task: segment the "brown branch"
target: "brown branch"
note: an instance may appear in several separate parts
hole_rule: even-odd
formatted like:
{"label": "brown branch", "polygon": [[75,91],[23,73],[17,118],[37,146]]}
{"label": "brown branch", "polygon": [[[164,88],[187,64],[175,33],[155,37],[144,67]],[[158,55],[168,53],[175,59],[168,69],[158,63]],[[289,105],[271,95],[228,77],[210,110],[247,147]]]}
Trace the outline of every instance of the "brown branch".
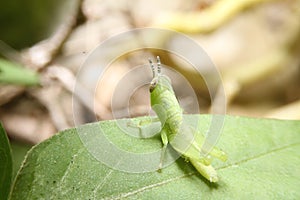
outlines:
{"label": "brown branch", "polygon": [[[42,69],[48,65],[55,57],[65,42],[76,25],[78,16],[80,13],[81,6],[82,4],[82,0],[78,0],[78,1],[75,7],[72,11],[69,16],[66,20],[57,30],[52,37],[35,45],[29,49],[25,51],[20,54],[20,58],[14,56],[13,59],[16,60],[21,60],[23,65],[27,67],[33,68],[34,70],[38,70]],[[8,102],[25,91],[26,87],[16,86],[1,86],[0,99],[0,106]],[[13,55],[18,55],[14,51],[7,47],[2,45],[8,52],[6,53],[10,58],[12,54]]]}
{"label": "brown branch", "polygon": [[31,66],[33,68],[37,70],[40,70],[48,65],[55,57],[69,36],[76,25],[77,23],[78,16],[80,13],[81,6],[82,4],[82,0],[78,0],[78,1],[75,6],[75,7],[68,16],[66,20],[59,26],[57,30],[53,35],[53,36],[35,45],[27,50],[23,51],[23,56],[25,65]]}

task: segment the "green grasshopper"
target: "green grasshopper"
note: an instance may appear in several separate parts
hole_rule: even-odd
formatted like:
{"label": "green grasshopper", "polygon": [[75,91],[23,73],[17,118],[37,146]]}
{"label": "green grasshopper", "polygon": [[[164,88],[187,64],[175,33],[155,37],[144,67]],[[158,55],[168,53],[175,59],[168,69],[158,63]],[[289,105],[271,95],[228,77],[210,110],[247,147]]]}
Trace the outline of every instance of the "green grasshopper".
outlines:
{"label": "green grasshopper", "polygon": [[183,122],[183,110],[180,106],[173,90],[169,77],[161,74],[161,64],[160,59],[157,55],[157,69],[150,58],[149,61],[153,74],[153,78],[150,84],[150,88],[151,106],[157,115],[162,127],[160,132],[163,145],[160,164],[158,165],[160,170],[162,167],[163,160],[167,145],[169,144],[188,161],[190,161],[200,174],[211,182],[217,182],[218,178],[216,170],[211,165],[212,157],[216,157],[224,162],[227,160],[227,155],[222,151],[214,147],[207,155],[200,150],[204,141],[204,136]]}

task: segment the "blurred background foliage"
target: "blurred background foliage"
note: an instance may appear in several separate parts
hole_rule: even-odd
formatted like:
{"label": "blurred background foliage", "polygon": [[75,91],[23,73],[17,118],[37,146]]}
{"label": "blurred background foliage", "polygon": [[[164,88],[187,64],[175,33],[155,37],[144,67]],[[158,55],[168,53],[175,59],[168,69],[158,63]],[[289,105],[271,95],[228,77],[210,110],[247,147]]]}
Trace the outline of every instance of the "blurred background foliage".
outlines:
{"label": "blurred background foliage", "polygon": [[[99,44],[117,34],[137,28],[150,27],[171,29],[186,34],[200,45],[207,53],[220,72],[227,100],[227,114],[300,120],[300,0],[247,0],[243,1],[225,0],[192,0],[188,1],[178,0],[167,1],[125,0],[116,1],[102,0],[70,0],[66,1],[50,0],[43,1],[33,0],[23,1],[11,0],[0,2],[0,41],[0,53],[10,64],[0,64],[0,77],[12,77],[17,74],[15,83],[2,81],[0,85],[0,118],[11,139],[19,142],[13,145],[14,152],[20,152],[20,143],[35,144],[44,140],[59,131],[76,125],[73,119],[76,112],[77,122],[82,123],[93,121],[95,113],[99,121],[116,117],[132,117],[149,114],[150,109],[148,85],[140,86],[132,91],[132,87],[138,84],[141,79],[150,79],[151,74],[147,75],[142,72],[137,72],[124,81],[130,71],[137,66],[147,64],[147,58],[159,55],[164,64],[179,72],[182,76],[170,75],[178,98],[186,113],[196,113],[194,105],[198,105],[201,113],[210,113],[211,102],[218,98],[218,94],[212,99],[201,76],[197,74],[192,65],[181,58],[169,52],[155,49],[146,49],[134,51],[118,57],[108,66],[102,66],[101,56],[93,62],[94,67],[77,77],[77,73],[85,63],[88,57]],[[17,63],[39,77],[39,82],[34,86],[25,86],[21,71],[10,70],[13,63]],[[180,45],[184,48],[182,41],[174,39],[164,47]],[[95,70],[100,68],[106,71],[101,78],[93,76]],[[116,44],[105,52],[119,51],[122,47]],[[196,97],[186,94],[188,82]],[[75,82],[81,86],[78,92],[73,90]],[[151,40],[164,42],[163,38],[155,37]],[[114,100],[114,108],[111,103],[117,93],[118,98]],[[187,48],[188,53],[198,55]],[[92,85],[98,83],[96,90]]]}
{"label": "blurred background foliage", "polygon": [[10,46],[15,49],[20,49],[24,48],[29,47],[42,40],[50,36],[54,31],[60,21],[68,12],[70,1],[48,0],[44,1],[34,0],[23,1],[13,0],[8,1],[0,1],[0,9],[1,13],[0,18],[1,29],[0,36],[1,40],[6,42]]}

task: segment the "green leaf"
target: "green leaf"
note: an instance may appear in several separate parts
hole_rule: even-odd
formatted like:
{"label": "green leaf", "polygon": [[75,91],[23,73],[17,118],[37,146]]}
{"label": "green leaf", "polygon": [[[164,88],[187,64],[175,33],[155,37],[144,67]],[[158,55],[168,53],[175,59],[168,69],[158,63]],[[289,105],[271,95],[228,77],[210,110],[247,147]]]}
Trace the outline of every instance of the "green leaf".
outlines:
{"label": "green leaf", "polygon": [[12,153],[13,167],[13,177],[15,177],[21,165],[23,160],[24,160],[25,156],[30,148],[32,147],[32,145],[23,143],[21,143],[17,141],[12,140],[10,143]]}
{"label": "green leaf", "polygon": [[12,180],[12,173],[13,169],[12,164],[12,158],[11,151],[9,143],[9,141],[5,132],[4,127],[3,129],[1,122],[0,124],[0,171],[0,199],[7,199],[8,195],[9,194]]}
{"label": "green leaf", "polygon": [[37,74],[35,72],[28,69],[26,69],[17,64],[0,58],[0,83],[13,84],[30,86],[39,84],[39,78]]}
{"label": "green leaf", "polygon": [[[157,199],[288,199],[300,199],[300,161],[299,157],[300,147],[300,121],[289,121],[226,116],[223,131],[217,146],[223,149],[229,155],[229,159],[225,164],[216,160],[212,163],[217,170],[221,180],[215,184],[210,183],[195,171],[191,164],[180,158],[160,172],[135,173],[123,172],[115,169],[130,166],[135,170],[142,170],[136,166],[141,164],[138,159],[126,163],[126,157],[120,157],[111,150],[114,145],[120,149],[138,154],[144,152],[150,153],[162,147],[159,135],[142,139],[134,136],[143,134],[151,129],[157,129],[159,122],[145,128],[140,132],[130,128],[132,135],[125,134],[127,128],[120,126],[128,123],[129,118],[115,121],[105,121],[85,125],[75,129],[69,129],[36,146],[28,152],[27,157],[15,181],[11,199]],[[200,128],[203,132],[209,128],[211,116],[200,115]],[[96,154],[107,156],[105,162],[114,164],[112,168],[98,161],[100,157]],[[191,121],[196,120],[199,115],[187,115],[184,117]],[[110,143],[103,143],[104,136],[109,139]],[[152,163],[148,160],[144,160],[147,165]],[[86,147],[93,147],[88,151]],[[153,160],[152,164],[158,161]],[[120,161],[115,162],[115,158]]]}

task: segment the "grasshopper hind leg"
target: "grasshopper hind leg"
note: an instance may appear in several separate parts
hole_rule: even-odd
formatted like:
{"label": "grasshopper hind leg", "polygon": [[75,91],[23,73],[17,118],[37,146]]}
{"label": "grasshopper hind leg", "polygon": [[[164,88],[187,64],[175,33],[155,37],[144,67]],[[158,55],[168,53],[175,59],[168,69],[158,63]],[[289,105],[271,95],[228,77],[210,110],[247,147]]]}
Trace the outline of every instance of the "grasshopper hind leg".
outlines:
{"label": "grasshopper hind leg", "polygon": [[191,159],[189,159],[192,164],[201,175],[211,182],[214,183],[218,181],[218,178],[216,170],[210,165],[206,165],[203,163],[197,160],[193,159],[189,158]]}
{"label": "grasshopper hind leg", "polygon": [[219,149],[215,147],[215,149],[214,147],[210,153],[209,153],[211,156],[216,158],[222,161],[223,162],[227,161],[228,157],[226,153]]}

